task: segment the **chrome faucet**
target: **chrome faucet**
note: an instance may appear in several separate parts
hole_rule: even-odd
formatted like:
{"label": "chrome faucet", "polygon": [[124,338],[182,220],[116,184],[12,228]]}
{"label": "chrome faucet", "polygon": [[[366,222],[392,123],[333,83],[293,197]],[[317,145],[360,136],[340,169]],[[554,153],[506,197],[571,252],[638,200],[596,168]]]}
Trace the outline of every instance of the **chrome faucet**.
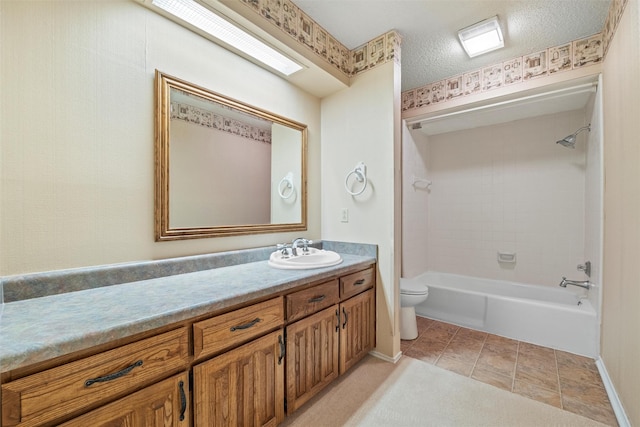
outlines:
{"label": "chrome faucet", "polygon": [[588,290],[593,286],[588,280],[586,281],[578,281],[570,280],[565,277],[563,277],[561,282],[560,282],[559,286],[567,288],[567,285],[571,285],[580,287],[584,288]]}
{"label": "chrome faucet", "polygon": [[314,243],[310,240],[303,238],[297,238],[295,239],[294,239],[291,245],[291,251],[294,256],[298,256],[297,250],[300,244],[301,246],[302,244],[302,249],[303,255],[308,254],[309,251],[308,246],[309,244]]}

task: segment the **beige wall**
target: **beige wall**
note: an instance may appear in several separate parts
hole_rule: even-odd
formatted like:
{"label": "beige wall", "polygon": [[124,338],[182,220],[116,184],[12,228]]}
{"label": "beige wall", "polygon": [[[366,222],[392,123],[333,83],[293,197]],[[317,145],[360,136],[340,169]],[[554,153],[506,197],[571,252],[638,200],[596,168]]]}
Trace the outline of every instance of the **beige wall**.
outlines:
{"label": "beige wall", "polygon": [[629,0],[605,60],[604,69],[604,158],[605,164],[604,211],[605,215],[604,238],[602,358],[628,417],[632,425],[640,425],[640,406],[637,401],[640,394],[640,311],[637,306],[640,301],[640,270],[637,265],[640,258],[640,47],[639,7],[638,0]]}
{"label": "beige wall", "polygon": [[[394,163],[398,143],[394,121],[394,110],[399,111],[397,100],[399,93],[394,93],[394,81],[399,72],[399,66],[391,62],[356,77],[351,87],[322,100],[322,235],[323,239],[378,244],[378,315],[377,350],[390,358],[399,353],[400,338],[397,332],[398,293],[394,238],[394,196],[395,192]],[[368,186],[360,196],[350,196],[345,188],[345,176],[361,161],[367,165]],[[341,209],[349,209],[349,222],[341,222]],[[349,182],[354,192],[361,188],[351,176]]]}
{"label": "beige wall", "polygon": [[225,50],[132,1],[87,2],[65,1],[45,2],[1,1],[0,6],[0,52],[1,115],[0,190],[0,275],[7,275],[122,262],[163,258],[277,244],[298,237],[299,232],[155,243],[153,230],[154,132],[154,73],[156,69],[308,125],[309,133],[308,189],[309,193],[308,216],[309,230],[303,234],[314,240],[320,238],[320,101],[271,73]]}

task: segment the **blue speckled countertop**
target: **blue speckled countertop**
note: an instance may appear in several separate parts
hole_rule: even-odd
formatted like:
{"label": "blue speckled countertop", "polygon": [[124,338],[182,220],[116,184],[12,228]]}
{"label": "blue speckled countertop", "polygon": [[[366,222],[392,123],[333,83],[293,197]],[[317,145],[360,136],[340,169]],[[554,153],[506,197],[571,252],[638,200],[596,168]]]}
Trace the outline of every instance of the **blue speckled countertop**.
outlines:
{"label": "blue speckled countertop", "polygon": [[188,319],[299,286],[313,280],[318,280],[359,268],[365,268],[375,262],[375,256],[341,253],[344,262],[336,266],[309,270],[279,270],[268,266],[267,261],[259,261],[96,288],[5,303],[0,314],[0,371],[4,372],[170,324]]}

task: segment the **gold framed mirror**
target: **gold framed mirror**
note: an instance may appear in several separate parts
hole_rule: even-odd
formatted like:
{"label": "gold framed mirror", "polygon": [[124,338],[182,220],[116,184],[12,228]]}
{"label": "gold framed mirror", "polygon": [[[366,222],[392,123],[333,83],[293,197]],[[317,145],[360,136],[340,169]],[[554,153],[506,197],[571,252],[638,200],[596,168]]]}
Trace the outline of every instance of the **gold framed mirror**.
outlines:
{"label": "gold framed mirror", "polygon": [[155,119],[155,241],[216,237],[246,234],[298,231],[307,229],[306,157],[307,153],[307,126],[171,76],[156,70]]}

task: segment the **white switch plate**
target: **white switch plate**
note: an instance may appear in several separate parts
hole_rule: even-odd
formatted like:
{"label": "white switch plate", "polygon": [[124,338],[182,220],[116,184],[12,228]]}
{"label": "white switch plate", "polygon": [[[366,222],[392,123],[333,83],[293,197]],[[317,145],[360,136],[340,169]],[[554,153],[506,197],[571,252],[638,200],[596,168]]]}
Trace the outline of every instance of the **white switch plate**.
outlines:
{"label": "white switch plate", "polygon": [[341,222],[346,223],[350,222],[349,221],[349,215],[348,208],[342,208],[341,211]]}

